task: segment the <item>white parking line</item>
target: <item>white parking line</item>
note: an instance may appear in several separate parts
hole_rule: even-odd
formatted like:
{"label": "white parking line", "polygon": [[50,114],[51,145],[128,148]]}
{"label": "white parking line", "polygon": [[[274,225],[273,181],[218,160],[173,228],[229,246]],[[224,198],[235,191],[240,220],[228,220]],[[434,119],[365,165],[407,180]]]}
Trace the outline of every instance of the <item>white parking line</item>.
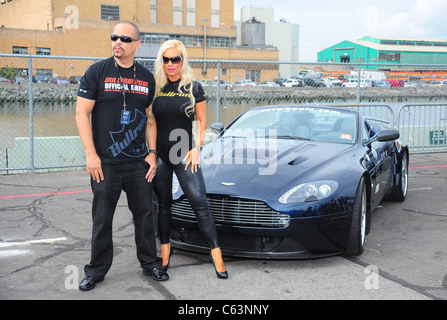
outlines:
{"label": "white parking line", "polygon": [[29,250],[3,250],[5,251],[0,251],[0,258],[5,258],[13,256],[21,255],[29,253]]}
{"label": "white parking line", "polygon": [[48,243],[52,243],[54,242],[67,240],[67,238],[63,237],[61,238],[46,239],[38,240],[32,240],[20,242],[0,242],[0,248],[4,248],[9,247],[23,245],[35,244]]}
{"label": "white parking line", "polygon": [[416,191],[426,190],[430,190],[434,189],[430,187],[426,187],[424,188],[420,188],[408,189],[408,191]]}

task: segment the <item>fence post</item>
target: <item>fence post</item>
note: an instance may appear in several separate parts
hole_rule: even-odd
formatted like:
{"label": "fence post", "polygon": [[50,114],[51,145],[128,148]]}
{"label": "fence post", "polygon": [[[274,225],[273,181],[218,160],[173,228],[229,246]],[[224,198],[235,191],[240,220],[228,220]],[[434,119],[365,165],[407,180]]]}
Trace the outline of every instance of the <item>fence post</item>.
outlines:
{"label": "fence post", "polygon": [[217,111],[216,122],[219,123],[220,123],[220,110],[221,84],[220,78],[221,70],[221,62],[218,62],[217,65],[217,95],[216,100],[217,98],[216,105],[216,113]]}
{"label": "fence post", "polygon": [[360,95],[361,79],[361,74],[362,68],[361,70],[361,65],[359,65],[358,72],[358,77],[357,81],[358,79],[357,88],[357,104],[360,104]]}
{"label": "fence post", "polygon": [[34,124],[33,109],[34,105],[33,98],[33,72],[32,57],[30,54],[29,59],[28,71],[29,89],[29,126],[30,132],[29,136],[30,142],[30,168],[31,172],[34,172],[35,165],[34,164],[34,127],[33,122]]}

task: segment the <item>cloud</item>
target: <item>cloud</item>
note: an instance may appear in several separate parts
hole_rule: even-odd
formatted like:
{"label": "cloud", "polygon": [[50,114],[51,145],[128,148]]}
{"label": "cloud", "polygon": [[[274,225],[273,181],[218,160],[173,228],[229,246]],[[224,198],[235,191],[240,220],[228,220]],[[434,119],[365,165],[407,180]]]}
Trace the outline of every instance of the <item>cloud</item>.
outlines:
{"label": "cloud", "polygon": [[378,36],[402,38],[447,39],[447,21],[445,17],[447,13],[447,0],[380,0],[370,1],[348,0],[337,1],[329,0],[298,1],[284,0],[235,0],[235,7],[238,13],[242,5],[270,5],[275,11],[275,19],[284,18],[300,26],[300,61],[316,61],[317,52],[344,40],[354,40],[366,36]]}
{"label": "cloud", "polygon": [[378,7],[373,5],[372,5],[365,7],[365,26],[367,30],[369,30],[374,31],[374,32],[380,28],[379,11]]}
{"label": "cloud", "polygon": [[439,29],[443,30],[447,27],[447,23],[444,17],[447,12],[447,1],[443,0],[417,0],[404,11],[389,10],[389,8],[378,7],[373,5],[367,6],[364,11],[364,25],[367,31],[370,35],[387,36],[406,38],[433,38],[439,36],[441,33]]}

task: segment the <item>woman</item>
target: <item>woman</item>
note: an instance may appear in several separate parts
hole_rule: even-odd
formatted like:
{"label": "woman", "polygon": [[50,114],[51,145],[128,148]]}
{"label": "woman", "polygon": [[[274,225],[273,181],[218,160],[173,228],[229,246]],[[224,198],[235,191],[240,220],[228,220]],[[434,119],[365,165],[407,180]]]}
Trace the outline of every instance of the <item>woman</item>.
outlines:
{"label": "woman", "polygon": [[[171,251],[170,242],[173,171],[175,172],[183,191],[195,213],[199,227],[211,249],[210,260],[214,265],[216,273],[219,278],[226,279],[228,275],[223,263],[221,251],[218,245],[216,226],[213,217],[209,211],[204,181],[200,166],[200,152],[202,147],[206,125],[206,98],[202,87],[197,81],[193,81],[193,72],[187,60],[186,49],[180,41],[171,40],[164,43],[160,49],[155,64],[155,73],[156,87],[150,125],[157,125],[157,173],[153,182],[159,205],[158,222],[161,245],[161,256],[163,260],[163,269],[167,271]],[[197,134],[194,142],[192,125],[194,118],[197,123]]]}

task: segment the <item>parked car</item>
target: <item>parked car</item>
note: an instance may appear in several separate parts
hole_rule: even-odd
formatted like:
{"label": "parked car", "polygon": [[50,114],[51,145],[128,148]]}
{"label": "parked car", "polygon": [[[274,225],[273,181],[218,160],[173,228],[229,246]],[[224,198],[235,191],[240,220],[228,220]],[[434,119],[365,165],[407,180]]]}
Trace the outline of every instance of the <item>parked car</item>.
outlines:
{"label": "parked car", "polygon": [[[332,107],[283,105],[252,108],[238,117],[210,143],[205,145],[201,154],[201,165],[207,189],[207,196],[210,210],[216,222],[220,246],[224,254],[231,256],[282,259],[322,257],[339,254],[359,255],[363,252],[366,236],[370,230],[372,213],[385,197],[398,201],[404,201],[407,195],[408,181],[408,148],[405,142],[399,138],[399,132],[367,120],[361,112]],[[195,216],[181,188],[174,178],[171,243],[173,247],[200,252],[209,252],[209,248],[198,227]],[[219,130],[224,126],[213,123],[212,128]]]}
{"label": "parked car", "polygon": [[300,70],[299,75],[298,73],[298,78],[303,79],[303,80],[309,78],[319,78],[323,75],[322,74],[321,72],[317,72],[314,70],[307,69],[305,70]]}
{"label": "parked car", "polygon": [[387,79],[383,80],[386,81],[390,83],[391,85],[391,87],[404,87],[404,81],[399,79]]}
{"label": "parked car", "polygon": [[49,83],[51,82],[51,78],[49,76],[41,75],[36,75],[34,76],[33,77],[33,82],[36,83]]}
{"label": "parked car", "polygon": [[199,81],[202,86],[202,87],[206,87],[212,85],[211,81],[206,79],[203,79]]}
{"label": "parked car", "polygon": [[16,83],[21,84],[19,83],[24,83],[28,82],[28,79],[24,77],[18,76],[15,77],[11,79],[11,83]]}
{"label": "parked car", "polygon": [[[357,87],[358,85],[358,79],[352,78],[350,78],[341,85],[344,87]],[[369,79],[361,79],[360,82],[360,87],[372,87],[372,81]]]}
{"label": "parked car", "polygon": [[261,84],[260,85],[260,86],[269,87],[279,87],[279,84],[275,82],[271,81],[265,81]]}
{"label": "parked car", "polygon": [[341,82],[338,78],[334,77],[326,77],[322,79],[324,80],[324,81],[331,84],[331,86],[341,86],[342,84],[342,80]]}
{"label": "parked car", "polygon": [[245,80],[241,80],[241,81],[236,83],[235,85],[238,86],[257,86],[255,82],[253,80],[247,79],[243,79]]}
{"label": "parked car", "polygon": [[281,78],[280,77],[277,81],[277,82],[280,86],[284,85],[282,84],[287,81],[287,79]]}
{"label": "parked car", "polygon": [[322,79],[316,78],[305,78],[304,80],[304,84],[305,86],[320,87],[324,87],[331,86],[329,85],[321,80]]}
{"label": "parked car", "polygon": [[0,77],[0,82],[10,82],[10,80],[9,80],[5,77]]}
{"label": "parked car", "polygon": [[441,81],[431,81],[427,84],[430,86],[443,86],[443,82]]}
{"label": "parked car", "polygon": [[303,81],[300,79],[289,79],[283,83],[282,86],[287,87],[302,87],[303,85]]}
{"label": "parked car", "polygon": [[70,84],[70,81],[65,77],[55,77],[57,78],[53,78],[51,82],[59,85],[62,84],[62,85],[66,85]]}
{"label": "parked car", "polygon": [[390,82],[386,81],[376,81],[375,86],[378,87],[391,87],[391,86]]}
{"label": "parked car", "polygon": [[81,76],[71,76],[68,80],[71,82],[69,83],[76,84],[80,83]]}

